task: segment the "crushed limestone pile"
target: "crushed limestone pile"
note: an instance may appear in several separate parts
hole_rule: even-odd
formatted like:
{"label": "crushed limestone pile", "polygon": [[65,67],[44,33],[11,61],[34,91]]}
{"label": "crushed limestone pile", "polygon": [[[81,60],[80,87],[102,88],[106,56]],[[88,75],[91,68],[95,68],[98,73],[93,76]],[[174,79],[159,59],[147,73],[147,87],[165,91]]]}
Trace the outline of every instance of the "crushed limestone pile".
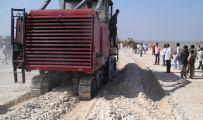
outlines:
{"label": "crushed limestone pile", "polygon": [[29,119],[36,120],[41,119],[39,120],[54,119],[52,120],[60,119],[61,116],[69,112],[74,108],[76,103],[79,102],[77,98],[75,97],[73,97],[73,95],[71,87],[60,87],[52,89],[52,91],[45,94],[39,97],[34,99],[31,103],[26,104],[19,108],[8,112],[0,117],[0,119],[8,120],[15,119],[17,120],[22,119]]}
{"label": "crushed limestone pile", "polygon": [[134,60],[129,55],[125,54],[126,50],[120,53],[122,55],[121,60],[126,62],[124,68],[119,70],[115,73],[113,81],[109,84],[112,84],[104,90],[103,97],[99,98],[94,108],[90,114],[87,119],[90,120],[140,120],[144,119],[145,120],[149,119],[153,120],[160,119],[172,119],[170,120],[177,119],[173,112],[173,109],[168,102],[168,100],[163,98],[165,94],[164,93],[158,82],[150,72],[146,70],[139,68]]}

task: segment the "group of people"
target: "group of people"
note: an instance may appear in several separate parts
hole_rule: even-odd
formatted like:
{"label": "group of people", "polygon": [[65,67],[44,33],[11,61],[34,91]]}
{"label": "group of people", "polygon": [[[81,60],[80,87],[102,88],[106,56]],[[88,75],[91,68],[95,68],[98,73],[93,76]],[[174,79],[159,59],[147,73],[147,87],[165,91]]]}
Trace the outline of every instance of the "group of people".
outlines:
{"label": "group of people", "polygon": [[163,66],[167,65],[166,66],[166,70],[167,69],[166,73],[170,73],[171,63],[171,59],[173,59],[173,54],[172,49],[169,44],[165,44],[163,49],[157,42],[155,46],[152,46],[152,54],[155,55],[155,61],[154,65],[159,65],[160,59],[160,53],[162,49],[163,51]]}
{"label": "group of people", "polygon": [[[200,45],[197,51],[196,50],[194,45],[191,45],[189,49],[188,50],[188,46],[183,46],[183,49],[180,48],[180,44],[178,42],[176,45],[176,54],[174,62],[175,69],[180,69],[181,71],[181,78],[183,78],[183,75],[186,79],[189,73],[189,78],[193,78],[194,77],[194,73],[196,57],[199,60],[199,64],[198,69],[200,69],[201,68],[203,72],[203,70],[202,60],[203,58],[203,49]],[[152,46],[152,55],[155,55],[155,61],[154,65],[159,65],[160,58],[160,54],[161,50],[163,54],[162,56],[163,58],[163,62],[162,66],[165,66],[166,64],[166,72],[164,73],[170,73],[171,65],[171,59],[173,59],[173,51],[169,44],[165,44],[163,49],[157,42],[155,46]],[[177,66],[177,62],[178,60],[178,64]],[[203,73],[202,72],[202,77],[203,75]]]}
{"label": "group of people", "polygon": [[[177,63],[181,63],[179,64],[178,65],[179,69],[181,69],[181,78],[183,78],[183,75],[186,79],[189,73],[189,78],[191,78],[191,80],[194,76],[194,72],[196,59],[198,59],[199,63],[198,69],[200,69],[201,66],[202,71],[203,72],[203,67],[202,63],[203,55],[203,48],[199,46],[199,48],[200,49],[196,50],[194,45],[191,45],[189,49],[188,50],[188,46],[184,46],[183,49],[183,51],[179,50],[181,51],[180,55],[177,54],[177,58],[178,57],[176,61],[174,61],[174,63],[175,65],[177,60],[179,62]],[[179,45],[177,42],[177,53],[178,51]],[[203,76],[203,74],[202,72],[202,76]],[[176,70],[176,67],[175,68]]]}
{"label": "group of people", "polygon": [[141,43],[139,44],[137,44],[137,49],[139,49],[138,53],[140,54],[140,58],[141,56],[142,58],[143,50],[145,55],[147,50],[148,52],[148,46],[146,42],[144,45]]}

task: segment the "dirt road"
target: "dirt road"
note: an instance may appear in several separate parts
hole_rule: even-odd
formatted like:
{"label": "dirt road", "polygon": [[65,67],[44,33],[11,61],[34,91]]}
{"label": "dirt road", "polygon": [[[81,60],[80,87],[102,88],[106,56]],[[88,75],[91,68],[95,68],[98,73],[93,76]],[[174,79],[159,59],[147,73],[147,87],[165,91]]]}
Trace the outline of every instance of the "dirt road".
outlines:
{"label": "dirt road", "polygon": [[[113,80],[101,89],[96,96],[92,100],[88,101],[79,101],[77,97],[73,95],[70,86],[66,87],[61,87],[54,89],[50,92],[46,94],[32,100],[25,102],[24,105],[19,105],[15,106],[9,110],[6,114],[0,115],[0,119],[43,119],[82,120],[115,120],[119,119],[128,120],[149,120],[178,119],[182,119],[181,115],[178,115],[176,111],[169,101],[168,97],[165,94],[158,81],[152,72],[147,69],[142,69],[143,63],[139,62],[134,59],[124,50],[120,52],[118,65],[118,69],[114,75]],[[139,64],[140,66],[136,65]]]}
{"label": "dirt road", "polygon": [[[144,63],[144,68],[150,68],[150,69],[156,77],[164,90],[166,93],[170,98],[170,100],[175,106],[178,110],[178,112],[186,118],[190,120],[202,120],[203,116],[203,79],[202,72],[200,69],[196,69],[200,62],[196,61],[195,66],[195,76],[193,79],[187,78],[181,79],[180,76],[180,70],[178,69],[174,69],[174,59],[171,60],[171,73],[169,74],[165,73],[166,69],[166,67],[162,65],[162,55],[160,58],[160,65],[153,65],[155,61],[155,56],[152,56],[151,51],[147,51],[147,54],[143,54],[143,57],[140,57],[139,54],[132,54],[132,49],[128,49],[127,51],[129,55],[133,58],[138,60],[139,61]],[[174,58],[176,57],[174,54]]]}
{"label": "dirt road", "polygon": [[14,83],[13,68],[12,64],[12,60],[10,59],[8,59],[8,64],[2,64],[1,62],[3,61],[4,57],[3,55],[2,57],[2,49],[0,49],[0,56],[1,54],[0,63],[0,110],[7,108],[15,104],[30,98],[29,90],[30,88],[30,82],[33,76],[37,75],[39,73],[38,71],[26,72],[26,83],[22,84],[22,76],[20,76],[21,74],[19,73],[18,80],[19,83]]}

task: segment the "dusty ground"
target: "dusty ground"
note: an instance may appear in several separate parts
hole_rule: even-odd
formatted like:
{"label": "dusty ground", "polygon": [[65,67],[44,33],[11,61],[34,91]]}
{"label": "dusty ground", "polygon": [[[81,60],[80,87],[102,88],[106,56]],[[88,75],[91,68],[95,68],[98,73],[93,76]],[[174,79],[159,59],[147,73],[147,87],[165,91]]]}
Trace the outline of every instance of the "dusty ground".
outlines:
{"label": "dusty ground", "polygon": [[[2,54],[2,50],[0,48],[0,110],[4,109],[13,105],[20,102],[20,101],[24,101],[25,99],[29,99],[30,95],[29,96],[30,82],[31,78],[39,72],[35,71],[31,72],[26,72],[26,83],[24,84],[22,84],[22,77],[20,76],[18,77],[19,81],[20,82],[15,84],[14,81],[13,73],[12,60],[10,59],[8,59],[8,64],[2,64],[4,57]],[[21,75],[21,73],[18,74]],[[20,97],[23,96],[25,97]],[[13,102],[10,102],[11,101]]]}
{"label": "dusty ground", "polygon": [[[151,55],[151,51],[148,51],[147,54],[143,54],[143,57],[139,57],[139,55],[137,54],[132,54],[132,50],[128,50],[128,54],[129,54],[134,58],[139,60],[145,64],[144,66],[150,68],[158,80],[162,87],[170,98],[170,100],[178,110],[180,114],[181,114],[186,118],[192,120],[201,120],[203,117],[203,80],[202,71],[197,69],[195,69],[195,77],[192,79],[180,79],[180,70],[176,69],[174,69],[174,59],[172,59],[171,64],[171,72],[173,72],[169,74],[163,73],[166,71],[166,67],[161,66],[162,64],[162,57],[160,60],[160,65],[153,65],[154,63],[155,57]],[[198,60],[195,65],[196,68],[198,65]]]}
{"label": "dusty ground", "polygon": [[[123,49],[120,53],[119,57],[118,68],[112,81],[101,89],[95,97],[95,98],[89,101],[79,101],[77,97],[73,95],[70,86],[61,87],[54,89],[50,92],[37,98],[29,100],[12,107],[0,115],[0,119],[61,119],[68,120],[66,119],[75,120],[112,120],[116,119],[131,120],[154,120],[183,119],[200,120],[202,117],[202,86],[202,78],[199,79],[194,83],[188,80],[180,80],[178,75],[173,74],[173,73],[165,75],[165,68],[161,66],[154,67],[153,65],[154,60],[150,53],[141,58],[137,55],[131,53],[131,49]],[[11,76],[9,77],[1,78],[1,83],[12,77],[12,73],[8,72],[6,76]],[[24,88],[26,92],[29,90],[28,84]],[[1,69],[0,74],[7,73]],[[36,73],[29,73],[30,77]],[[13,88],[9,94],[14,93]],[[1,87],[6,85],[0,84]],[[5,94],[5,91],[0,92]],[[185,92],[189,90],[191,92]],[[199,74],[198,72],[197,77],[197,79]]]}

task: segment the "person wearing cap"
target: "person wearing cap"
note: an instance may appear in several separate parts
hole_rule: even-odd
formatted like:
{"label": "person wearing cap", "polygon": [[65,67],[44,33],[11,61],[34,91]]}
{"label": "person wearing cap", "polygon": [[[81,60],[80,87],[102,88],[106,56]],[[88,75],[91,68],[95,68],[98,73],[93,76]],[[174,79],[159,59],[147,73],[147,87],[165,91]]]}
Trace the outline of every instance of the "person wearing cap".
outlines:
{"label": "person wearing cap", "polygon": [[177,52],[174,62],[175,69],[177,69],[177,60],[178,62],[178,69],[180,69],[180,59],[181,51],[180,44],[178,43],[176,44],[177,50],[176,49]]}
{"label": "person wearing cap", "polygon": [[113,16],[112,15],[111,22],[111,29],[110,27],[111,31],[111,37],[113,40],[113,46],[117,46],[116,43],[117,29],[117,17],[120,11],[119,10],[118,8]]}

